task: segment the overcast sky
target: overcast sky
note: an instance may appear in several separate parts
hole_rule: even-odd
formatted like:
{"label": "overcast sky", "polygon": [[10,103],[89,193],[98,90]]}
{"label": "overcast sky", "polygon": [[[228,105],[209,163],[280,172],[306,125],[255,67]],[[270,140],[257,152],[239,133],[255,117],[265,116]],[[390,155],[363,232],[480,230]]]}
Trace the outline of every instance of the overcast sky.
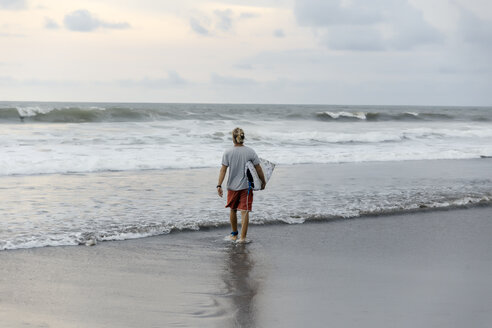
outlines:
{"label": "overcast sky", "polygon": [[215,1],[199,0],[0,0],[0,100],[80,101],[265,103],[441,105],[492,105],[492,0],[252,0],[247,1],[229,0]]}

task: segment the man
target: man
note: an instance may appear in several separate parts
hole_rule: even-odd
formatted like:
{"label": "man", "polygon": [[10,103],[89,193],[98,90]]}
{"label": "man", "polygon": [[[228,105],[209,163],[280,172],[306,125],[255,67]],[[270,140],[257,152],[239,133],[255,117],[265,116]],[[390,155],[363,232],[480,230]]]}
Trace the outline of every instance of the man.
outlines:
{"label": "man", "polygon": [[230,221],[232,230],[230,238],[236,242],[238,236],[237,223],[237,210],[241,210],[241,235],[238,242],[245,243],[249,221],[249,213],[252,209],[253,197],[253,190],[249,188],[248,179],[245,172],[245,166],[248,161],[252,162],[262,183],[261,188],[263,191],[266,183],[265,179],[258,156],[254,150],[244,145],[245,136],[243,129],[237,128],[232,131],[232,137],[234,146],[225,152],[222,159],[222,166],[219,175],[217,189],[219,197],[223,196],[222,184],[227,170],[229,167],[229,173],[227,185],[227,202],[226,207],[230,207]]}

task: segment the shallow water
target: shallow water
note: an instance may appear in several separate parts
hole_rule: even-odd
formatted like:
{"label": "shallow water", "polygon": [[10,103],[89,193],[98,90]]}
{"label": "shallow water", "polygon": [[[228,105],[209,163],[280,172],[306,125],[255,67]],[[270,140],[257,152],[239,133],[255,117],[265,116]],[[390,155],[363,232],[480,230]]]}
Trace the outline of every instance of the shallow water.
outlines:
{"label": "shallow water", "polygon": [[[0,249],[28,248],[32,247],[83,244],[91,240],[99,241],[128,239],[168,233],[177,230],[228,225],[228,212],[224,207],[226,199],[217,196],[215,187],[219,169],[201,169],[137,171],[0,177],[0,197],[2,204],[0,211]],[[454,160],[356,163],[281,166],[277,167],[265,191],[256,192],[251,221],[257,224],[285,222],[293,224],[311,220],[320,220],[355,217],[380,214],[474,205],[478,204],[489,205],[492,200],[492,161],[488,159]]]}

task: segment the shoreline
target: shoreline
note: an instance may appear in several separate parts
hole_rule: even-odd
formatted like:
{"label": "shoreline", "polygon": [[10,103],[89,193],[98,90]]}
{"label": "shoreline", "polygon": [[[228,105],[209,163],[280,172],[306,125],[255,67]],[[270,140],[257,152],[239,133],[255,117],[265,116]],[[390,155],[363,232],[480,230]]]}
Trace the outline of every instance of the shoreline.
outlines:
{"label": "shoreline", "polygon": [[[202,230],[207,227],[223,227],[228,225],[228,213],[224,206],[224,199],[217,196],[215,188],[218,171],[214,168],[188,170],[153,170],[129,172],[125,171],[85,174],[68,174],[9,177],[3,179],[4,187],[0,189],[0,198],[5,202],[0,212],[3,219],[0,223],[0,249],[5,249],[84,244],[92,240],[101,241],[132,239],[185,230]],[[385,162],[338,164],[320,164],[281,166],[277,168],[265,191],[255,193],[255,203],[250,221],[254,225],[287,223],[296,224],[312,221],[331,221],[362,217],[426,212],[492,205],[492,177],[489,165],[481,159],[402,162]]]}
{"label": "shoreline", "polygon": [[488,279],[492,275],[491,207],[407,214],[297,225],[258,225],[250,227],[248,235],[253,243],[241,245],[224,240],[230,229],[220,228],[97,244],[94,248],[65,246],[14,250],[0,253],[0,320],[5,328],[18,327],[26,325],[53,327],[153,327],[172,326],[228,327],[297,327],[307,324],[311,327],[324,327],[328,324],[340,327],[377,327],[386,326],[411,327],[485,327],[492,321],[492,288]]}
{"label": "shoreline", "polygon": [[[465,210],[482,209],[492,209],[492,200],[489,201],[459,205],[454,205],[446,207],[428,207],[385,212],[377,213],[362,214],[358,216],[350,217],[314,217],[308,218],[299,223],[288,223],[282,220],[265,222],[259,223],[250,221],[249,225],[254,227],[271,226],[283,226],[313,224],[319,224],[343,221],[374,219],[381,217],[395,217],[411,215],[415,215],[438,212],[449,212]],[[96,243],[85,244],[85,242],[77,245],[52,245],[2,249],[0,252],[12,252],[18,250],[25,250],[56,247],[91,247],[96,246],[102,243],[123,242],[150,238],[163,237],[176,234],[185,233],[189,233],[210,232],[214,230],[223,230],[229,228],[229,223],[224,218],[224,223],[202,226],[196,228],[174,228],[170,231],[147,236],[131,237],[123,239],[96,240]]]}

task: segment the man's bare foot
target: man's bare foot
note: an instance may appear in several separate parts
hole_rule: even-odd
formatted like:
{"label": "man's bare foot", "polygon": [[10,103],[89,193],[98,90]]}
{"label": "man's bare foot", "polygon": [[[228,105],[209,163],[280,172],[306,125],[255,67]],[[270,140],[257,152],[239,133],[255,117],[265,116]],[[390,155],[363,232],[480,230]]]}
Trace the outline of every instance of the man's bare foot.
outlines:
{"label": "man's bare foot", "polygon": [[228,236],[230,240],[235,241],[237,241],[238,237],[237,235],[232,235],[232,234]]}
{"label": "man's bare foot", "polygon": [[235,242],[242,244],[246,244],[252,242],[248,239],[244,238],[241,238],[239,239]]}

